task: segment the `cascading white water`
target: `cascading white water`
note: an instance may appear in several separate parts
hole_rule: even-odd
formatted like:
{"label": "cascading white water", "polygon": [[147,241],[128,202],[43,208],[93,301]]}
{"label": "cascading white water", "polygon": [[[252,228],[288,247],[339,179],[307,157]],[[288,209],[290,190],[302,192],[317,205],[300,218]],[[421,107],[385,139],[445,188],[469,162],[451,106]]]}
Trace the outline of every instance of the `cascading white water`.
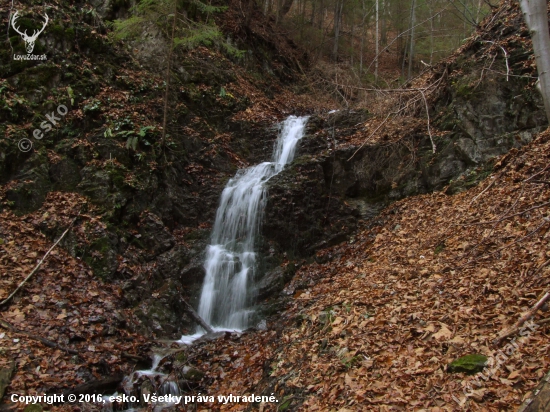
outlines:
{"label": "cascading white water", "polygon": [[227,184],[222,194],[215,221],[210,244],[207,248],[205,266],[206,273],[199,304],[199,315],[209,324],[217,327],[231,329],[243,329],[247,327],[251,312],[248,308],[251,302],[256,261],[255,244],[261,222],[262,214],[266,199],[265,195],[264,184],[268,179],[282,171],[286,164],[293,160],[297,144],[303,135],[308,118],[291,116],[284,121],[274,149],[273,162],[266,162],[240,171]]}

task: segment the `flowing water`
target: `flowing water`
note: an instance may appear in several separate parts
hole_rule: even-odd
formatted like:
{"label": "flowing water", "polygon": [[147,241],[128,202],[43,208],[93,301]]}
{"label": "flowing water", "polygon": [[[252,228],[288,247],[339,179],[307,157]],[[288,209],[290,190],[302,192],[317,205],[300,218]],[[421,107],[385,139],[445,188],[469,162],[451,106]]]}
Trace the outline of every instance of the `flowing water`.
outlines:
{"label": "flowing water", "polygon": [[250,306],[254,297],[254,288],[256,257],[255,246],[261,223],[263,210],[266,200],[264,183],[270,178],[282,171],[286,164],[293,160],[298,141],[302,138],[308,117],[291,116],[284,121],[278,138],[275,145],[272,162],[265,162],[240,171],[227,184],[222,193],[209,245],[206,252],[205,268],[206,274],[201,294],[198,313],[208,324],[221,328],[234,329],[243,329],[249,326],[249,320],[252,313]]}
{"label": "flowing water", "polygon": [[[247,327],[252,310],[248,307],[253,303],[256,259],[255,244],[259,231],[266,199],[264,183],[270,178],[282,171],[286,165],[293,160],[298,141],[302,138],[308,117],[291,116],[282,123],[282,127],[274,148],[273,160],[240,171],[227,184],[222,194],[204,265],[206,272],[199,305],[199,314],[215,331],[230,330],[241,330]],[[136,371],[125,377],[122,385],[125,394],[135,394],[136,384],[145,378],[154,383],[159,395],[180,395],[180,389],[177,382],[158,369],[164,355],[156,353],[153,358],[153,363],[150,369]],[[181,337],[179,343],[190,344],[205,333],[199,327],[196,334]],[[170,403],[158,403],[153,405],[155,411],[174,406]],[[106,401],[102,410],[112,412],[115,406],[110,401]],[[124,405],[127,412],[134,411],[134,403],[130,402]],[[116,398],[119,394],[115,392],[111,395],[105,395],[104,399]]]}

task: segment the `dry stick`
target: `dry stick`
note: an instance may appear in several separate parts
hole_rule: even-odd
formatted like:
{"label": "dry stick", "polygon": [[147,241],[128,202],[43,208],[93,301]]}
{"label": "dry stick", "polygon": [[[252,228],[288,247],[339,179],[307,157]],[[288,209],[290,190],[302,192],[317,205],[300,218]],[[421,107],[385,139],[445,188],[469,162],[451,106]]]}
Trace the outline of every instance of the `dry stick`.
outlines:
{"label": "dry stick", "polygon": [[532,276],[533,279],[544,267],[550,263],[550,259],[547,260],[539,266],[531,276]]}
{"label": "dry stick", "polygon": [[538,172],[526,179],[521,182],[527,182],[537,176],[541,174],[545,171],[550,167],[550,164],[549,164],[542,170]]}
{"label": "dry stick", "polygon": [[495,254],[517,243],[518,243],[534,234],[535,233],[548,223],[548,220],[543,220],[545,221],[532,231],[528,233],[528,234],[517,240],[501,247],[488,255],[487,255],[483,258],[486,258]]}
{"label": "dry stick", "polygon": [[[474,259],[465,263],[464,264],[454,268],[454,270],[469,266],[473,263],[481,259],[485,259],[515,244],[520,242],[529,237],[535,233],[543,227],[543,226],[549,222],[546,219],[542,224],[526,235],[515,241],[505,245],[494,251],[488,254]],[[474,246],[477,247],[481,242]]]}
{"label": "dry stick", "polygon": [[214,330],[201,318],[187,301],[182,298],[181,300],[182,300],[186,308],[186,309],[193,319],[204,329],[209,333],[214,333]]}
{"label": "dry stick", "polygon": [[494,176],[493,180],[483,191],[473,198],[469,204],[469,207],[488,190],[493,186],[498,179],[502,173],[502,172],[498,174],[500,175]]}
{"label": "dry stick", "polygon": [[530,318],[535,315],[535,314],[543,305],[550,296],[548,291],[535,305],[532,309],[531,309],[524,315],[508,330],[501,332],[497,338],[493,340],[493,344],[496,345],[506,338],[512,335]]}
{"label": "dry stick", "polygon": [[493,59],[490,64],[488,69],[486,66],[484,62],[484,67],[481,72],[480,78],[476,84],[477,85],[473,88],[475,89],[479,86],[483,79],[484,74],[485,70],[491,70],[491,68],[496,58],[496,53],[493,57]]}
{"label": "dry stick", "polygon": [[45,254],[32,271],[7,298],[0,302],[0,306],[5,305],[21,288],[33,275],[40,267],[46,258],[50,253],[64,237],[73,225],[80,215],[80,211],[79,213],[73,220],[68,227],[59,238],[53,245]]}
{"label": "dry stick", "polygon": [[430,122],[429,109],[427,101],[424,92],[425,91],[419,90],[422,95],[425,104],[427,119],[427,128],[430,139],[432,145],[432,149],[434,154],[436,153],[436,146],[433,139],[431,132],[430,126]]}
{"label": "dry stick", "polygon": [[387,122],[389,117],[393,114],[395,114],[394,112],[390,112],[377,128],[369,135],[361,145],[347,160],[348,161],[349,161],[356,155],[358,151],[364,147],[364,146],[373,135]]}
{"label": "dry stick", "polygon": [[[403,93],[408,91],[417,92],[421,93],[426,107],[426,111],[428,119],[428,130],[430,138],[432,144],[433,154],[437,150],[431,134],[430,123],[427,101],[425,96],[425,92],[432,88],[436,87],[442,80],[444,76],[442,75],[439,80],[431,84],[425,88],[397,89],[369,89],[358,87],[353,86],[349,86],[349,87],[361,90],[372,90],[380,92],[399,92]],[[387,122],[389,118],[392,114],[396,115],[408,108],[411,104],[410,100],[404,107],[394,112],[389,113],[380,125],[370,134],[356,151],[346,161],[350,161],[357,153],[382,126]],[[417,99],[412,102],[416,103]]]}
{"label": "dry stick", "polygon": [[56,348],[67,352],[74,355],[78,355],[79,353],[78,351],[67,348],[47,339],[41,337],[16,328],[9,323],[5,321],[0,319],[0,326],[7,330],[8,330],[17,334],[23,335],[35,340],[39,341],[45,345],[52,348]]}
{"label": "dry stick", "polygon": [[509,63],[508,58],[508,54],[506,50],[500,45],[492,41],[487,41],[483,40],[480,42],[485,43],[490,43],[499,47],[500,47],[503,52],[505,57],[506,67],[507,68],[506,81],[509,81],[510,71]]}
{"label": "dry stick", "polygon": [[546,202],[544,203],[516,213],[511,215],[505,216],[500,219],[491,221],[481,222],[472,223],[465,226],[479,225],[482,225],[492,223],[497,223],[506,219],[520,215],[521,215],[530,211],[541,208],[545,206],[550,205],[550,202]]}

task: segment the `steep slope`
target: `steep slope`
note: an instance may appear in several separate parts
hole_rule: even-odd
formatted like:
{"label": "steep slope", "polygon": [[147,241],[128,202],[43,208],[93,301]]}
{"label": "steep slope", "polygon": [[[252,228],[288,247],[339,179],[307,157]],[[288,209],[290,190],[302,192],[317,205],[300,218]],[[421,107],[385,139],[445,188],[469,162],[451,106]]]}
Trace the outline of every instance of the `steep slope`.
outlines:
{"label": "steep slope", "polygon": [[[514,411],[549,369],[546,307],[534,317],[534,325],[497,345],[491,343],[500,332],[508,328],[548,290],[550,275],[548,240],[550,201],[549,180],[550,132],[546,131],[525,147],[499,158],[491,175],[478,186],[453,196],[441,192],[413,197],[394,203],[372,222],[370,229],[359,230],[348,242],[317,252],[316,262],[303,265],[283,292],[292,297],[285,312],[268,322],[266,331],[206,344],[193,349],[193,356],[202,355],[196,364],[205,374],[207,393],[274,394],[289,410],[318,411],[331,410],[354,411],[398,409],[459,411],[464,400],[467,410]],[[450,374],[448,364],[466,354],[482,354],[495,361],[484,370],[486,380],[459,373]],[[244,410],[243,404],[218,406],[222,410]],[[265,410],[275,410],[278,405],[266,405]]]}

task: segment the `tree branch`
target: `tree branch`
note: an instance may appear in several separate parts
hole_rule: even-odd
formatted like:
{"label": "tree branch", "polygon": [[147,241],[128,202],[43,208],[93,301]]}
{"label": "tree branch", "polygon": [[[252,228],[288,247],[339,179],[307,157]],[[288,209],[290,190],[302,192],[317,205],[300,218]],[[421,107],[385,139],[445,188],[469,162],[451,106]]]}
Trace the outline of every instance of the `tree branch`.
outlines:
{"label": "tree branch", "polygon": [[26,336],[30,338],[41,342],[46,346],[53,348],[59,349],[74,355],[79,355],[79,352],[60,345],[50,340],[41,337],[16,328],[9,323],[5,321],[0,319],[0,327],[1,327],[14,333]]}
{"label": "tree branch", "polygon": [[11,299],[33,275],[40,267],[46,258],[50,253],[64,237],[73,225],[80,215],[80,211],[79,213],[73,220],[69,226],[52,246],[38,263],[33,270],[19,285],[7,298],[0,302],[0,306],[4,305],[11,300]]}
{"label": "tree branch", "polygon": [[548,291],[527,313],[520,317],[520,318],[511,328],[500,333],[498,337],[493,341],[493,344],[496,345],[506,338],[512,335],[530,318],[535,315],[535,314],[543,305],[550,297],[550,293]]}

